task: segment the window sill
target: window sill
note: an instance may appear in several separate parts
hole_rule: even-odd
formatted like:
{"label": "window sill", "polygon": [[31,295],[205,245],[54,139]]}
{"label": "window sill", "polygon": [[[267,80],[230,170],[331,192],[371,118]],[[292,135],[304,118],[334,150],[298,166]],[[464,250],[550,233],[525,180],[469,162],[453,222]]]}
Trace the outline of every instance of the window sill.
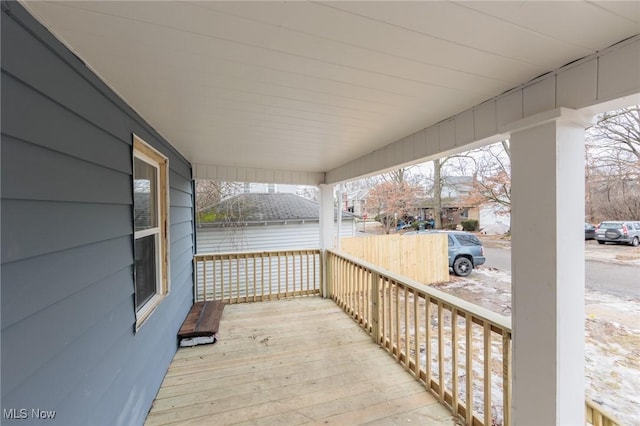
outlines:
{"label": "window sill", "polygon": [[166,295],[156,294],[136,313],[136,326],[135,331],[138,332],[145,322],[149,319],[156,309],[160,304],[166,297]]}

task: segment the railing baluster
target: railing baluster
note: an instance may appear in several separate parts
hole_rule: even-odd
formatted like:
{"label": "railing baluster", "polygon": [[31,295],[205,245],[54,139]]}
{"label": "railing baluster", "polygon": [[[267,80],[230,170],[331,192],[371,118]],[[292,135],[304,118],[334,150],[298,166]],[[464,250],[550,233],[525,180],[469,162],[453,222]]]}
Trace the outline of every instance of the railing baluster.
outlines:
{"label": "railing baluster", "polygon": [[345,279],[346,275],[345,274],[345,269],[346,261],[343,259],[338,259],[337,264],[336,274],[335,275],[336,295],[339,301],[339,306],[344,307],[343,300],[344,295]]}
{"label": "railing baluster", "polygon": [[364,308],[363,292],[364,270],[361,266],[357,266],[357,277],[356,281],[357,295],[359,318],[359,322],[364,326],[367,326],[364,319],[365,315]]}
{"label": "railing baluster", "polygon": [[[292,278],[293,288],[293,294],[295,295],[298,290],[297,283],[297,276],[296,272],[298,265],[298,255],[299,254],[295,253],[292,256],[292,264],[293,262],[292,268],[293,280]],[[301,265],[301,260],[300,263]]]}
{"label": "railing baluster", "polygon": [[349,261],[347,271],[347,282],[346,295],[347,311],[355,320],[354,310],[353,287],[354,280],[353,275],[354,271],[351,263]]}
{"label": "railing baluster", "polygon": [[392,294],[391,284],[390,280],[386,277],[383,278],[384,288],[384,306],[385,312],[384,319],[385,323],[384,336],[384,345],[388,350],[392,351],[392,332],[393,322],[391,314],[391,310]]}
{"label": "railing baluster", "polygon": [[491,412],[491,362],[490,364],[491,356],[491,328],[489,322],[483,320],[484,326],[484,396],[484,425],[490,425],[492,417]]}
{"label": "railing baluster", "polygon": [[409,295],[408,288],[404,285],[404,315],[403,322],[404,320],[405,338],[404,346],[405,356],[405,370],[409,370],[410,365],[409,358],[409,349],[410,345],[409,332]]}
{"label": "railing baluster", "polygon": [[281,290],[281,258],[278,253],[277,258],[277,265],[278,289],[277,296],[278,300],[280,298]]}
{"label": "railing baluster", "polygon": [[[269,253],[268,258],[268,264],[269,262],[268,268],[269,274],[268,285],[268,289],[269,299],[271,302],[272,298],[273,290],[273,285],[272,281],[273,277],[273,273],[272,269],[273,265],[272,255],[273,254]],[[278,277],[279,279],[279,274]]]}
{"label": "railing baluster", "polygon": [[353,264],[349,262],[349,272],[348,277],[349,275],[348,290],[348,296],[347,300],[350,311],[351,316],[357,321],[357,313],[355,307],[356,306],[355,299],[355,269]]}
{"label": "railing baluster", "polygon": [[362,313],[364,322],[362,323],[366,326],[367,330],[371,330],[371,299],[372,293],[370,277],[370,273],[365,268],[361,268],[362,283],[361,288]]}
{"label": "railing baluster", "polygon": [[465,326],[466,342],[465,346],[466,356],[465,367],[466,403],[466,413],[465,420],[468,425],[472,424],[473,416],[473,322],[471,314],[467,313],[465,315]]}
{"label": "railing baluster", "polygon": [[363,279],[362,268],[358,265],[354,265],[355,271],[356,280],[355,284],[356,288],[356,309],[358,314],[357,321],[362,327],[366,329],[366,323],[364,319],[365,315],[364,308],[364,302],[362,298]]}
{"label": "railing baluster", "polygon": [[383,347],[386,347],[388,320],[387,314],[388,312],[386,307],[387,303],[387,283],[386,278],[380,276],[380,293],[381,301],[380,299],[381,307],[380,305],[381,319],[381,327],[380,325],[381,333],[381,342],[383,345]]}
{"label": "railing baluster", "polygon": [[249,292],[249,284],[248,263],[248,254],[245,254],[244,259],[245,279],[244,288],[245,286],[245,302],[248,302]]}
{"label": "railing baluster", "polygon": [[414,317],[413,321],[414,329],[414,373],[416,378],[420,379],[420,363],[419,340],[420,333],[419,330],[420,319],[419,310],[419,297],[417,291],[413,289],[413,307]]}
{"label": "railing baluster", "polygon": [[452,352],[452,406],[454,414],[457,415],[458,413],[458,382],[459,378],[458,371],[458,353],[457,312],[456,308],[452,306],[451,315],[451,326],[452,344],[451,348]]}
{"label": "railing baluster", "polygon": [[[224,265],[225,265],[224,261],[224,257],[221,257],[220,259],[221,279],[222,299],[224,302],[224,291],[225,287],[224,272]],[[229,301],[227,302],[231,303],[231,296],[229,295]],[[230,287],[229,289],[229,293],[230,295]]]}
{"label": "railing baluster", "polygon": [[341,259],[338,259],[338,265],[336,275],[336,279],[334,284],[336,287],[336,293],[338,305],[344,309],[344,299],[343,301],[344,296],[345,276],[345,267],[344,269],[345,260]]}
{"label": "railing baluster", "polygon": [[[212,268],[212,284],[213,300],[218,300],[222,300],[222,296],[220,296],[220,299],[217,298],[217,283],[218,283],[216,271],[216,266],[217,262],[215,258],[213,257],[211,258]],[[206,285],[207,287],[206,281],[204,281],[205,285],[205,292],[206,290]]]}
{"label": "railing baluster", "polygon": [[336,279],[334,280],[334,284],[336,288],[336,301],[340,307],[344,309],[343,297],[344,295],[343,289],[344,287],[345,269],[343,265],[345,264],[345,260],[339,258],[337,262]]}
{"label": "railing baluster", "polygon": [[343,261],[342,259],[338,258],[332,264],[336,266],[333,271],[332,284],[331,282],[332,288],[332,296],[338,305],[338,306],[342,306],[340,304],[340,278],[342,273],[342,269],[340,267]]}
{"label": "railing baluster", "polygon": [[306,293],[305,293],[308,297],[309,293],[310,275],[310,267],[309,269],[310,263],[309,253],[307,250],[306,255],[306,273],[307,271],[306,278]]}
{"label": "railing baluster", "polygon": [[425,358],[426,356],[425,368],[427,388],[430,390],[432,389],[432,367],[431,362],[432,354],[431,339],[432,335],[431,324],[431,298],[427,295],[425,298],[425,337],[426,341],[425,346]]}
{"label": "railing baluster", "polygon": [[252,301],[255,302],[258,300],[256,299],[257,293],[257,281],[256,260],[255,256],[251,255],[252,265],[252,270],[253,280],[252,278],[253,286],[253,290]]}
{"label": "railing baluster", "polygon": [[388,342],[387,342],[389,350],[393,356],[394,338],[395,317],[393,313],[393,305],[394,289],[392,281],[389,278],[388,283],[388,290],[389,288],[388,297]]}
{"label": "railing baluster", "polygon": [[438,301],[437,307],[438,311],[438,353],[439,395],[440,402],[443,403],[445,394],[444,389],[445,382],[444,377],[444,330],[443,319],[444,315],[443,310],[444,310],[442,301]]}
{"label": "railing baluster", "polygon": [[397,282],[394,282],[395,290],[395,299],[394,303],[395,315],[395,331],[394,329],[396,341],[395,343],[396,345],[396,355],[397,359],[401,364],[400,349],[400,335],[401,337],[400,330],[400,313],[399,304],[400,306],[399,297],[399,286]]}
{"label": "railing baluster", "polygon": [[362,305],[364,321],[367,330],[371,330],[372,324],[371,325],[372,320],[371,299],[373,295],[372,290],[370,276],[370,272],[364,268],[361,268],[362,280]]}
{"label": "railing baluster", "polygon": [[511,339],[508,331],[502,328],[503,361],[503,375],[502,379],[503,389],[503,426],[510,426],[511,422],[510,410],[511,406]]}
{"label": "railing baluster", "polygon": [[[307,295],[310,295],[310,290],[315,289],[316,272],[315,263],[316,256],[313,252],[309,252],[307,256],[308,256],[307,263],[308,270],[307,287]],[[329,267],[328,263],[326,267]],[[313,277],[313,279],[310,278]],[[313,287],[312,285],[313,282]]]}
{"label": "railing baluster", "polygon": [[240,270],[239,272],[240,256],[238,255],[234,255],[236,256],[233,256],[235,262],[236,268],[236,303],[240,303]]}
{"label": "railing baluster", "polygon": [[[376,291],[374,293],[373,285],[373,281],[370,280],[374,272],[366,271],[366,275],[368,279],[370,284],[369,283],[370,290],[364,289],[366,299],[367,313],[367,317],[373,319],[374,315],[376,318],[376,322],[379,322],[378,316],[380,315],[372,309],[372,304],[373,300],[377,297],[378,291],[378,287],[376,287]],[[371,328],[374,325],[370,324]]]}
{"label": "railing baluster", "polygon": [[[206,261],[204,261],[203,264],[203,284],[204,282],[203,289],[203,294],[202,299],[203,301],[207,301],[207,297],[206,290],[207,286]],[[196,294],[196,299],[198,296],[198,294]]]}
{"label": "railing baluster", "polygon": [[286,254],[284,257],[285,265],[285,299],[288,295],[289,285],[289,258]]}
{"label": "railing baluster", "polygon": [[381,340],[380,331],[380,289],[379,287],[380,283],[379,276],[376,272],[371,272],[370,276],[371,284],[371,304],[372,302],[371,311],[372,334],[376,344],[380,344]]}
{"label": "railing baluster", "polygon": [[[313,264],[313,275],[314,291],[319,290],[321,296],[326,297],[331,296],[330,289],[332,280],[330,275],[332,271],[334,264],[329,262],[325,259],[321,253],[312,256]],[[325,279],[325,275],[326,273],[327,287],[323,289],[323,279]],[[326,272],[324,271],[325,267],[325,260],[326,262]],[[319,265],[316,264],[317,261]]]}
{"label": "railing baluster", "polygon": [[359,323],[360,316],[358,294],[358,274],[359,270],[358,265],[352,264],[350,265],[352,272],[352,303],[354,314],[354,319]]}
{"label": "railing baluster", "polygon": [[264,259],[265,259],[264,255],[260,255],[260,277],[261,275],[260,282],[260,286],[261,290],[260,301],[264,301],[264,284],[265,278]]}

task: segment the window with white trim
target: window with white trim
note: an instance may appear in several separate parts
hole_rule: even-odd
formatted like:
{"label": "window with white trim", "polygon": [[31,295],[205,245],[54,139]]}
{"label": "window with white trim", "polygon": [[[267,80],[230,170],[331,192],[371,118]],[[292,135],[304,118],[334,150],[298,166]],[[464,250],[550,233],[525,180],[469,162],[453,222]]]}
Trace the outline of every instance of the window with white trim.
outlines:
{"label": "window with white trim", "polygon": [[167,187],[168,159],[151,147],[138,137],[134,135],[133,146],[133,184],[134,206],[134,235],[135,243],[134,247],[135,267],[134,283],[135,291],[136,328],[139,328],[150,315],[168,292],[168,261],[167,232],[168,200]]}

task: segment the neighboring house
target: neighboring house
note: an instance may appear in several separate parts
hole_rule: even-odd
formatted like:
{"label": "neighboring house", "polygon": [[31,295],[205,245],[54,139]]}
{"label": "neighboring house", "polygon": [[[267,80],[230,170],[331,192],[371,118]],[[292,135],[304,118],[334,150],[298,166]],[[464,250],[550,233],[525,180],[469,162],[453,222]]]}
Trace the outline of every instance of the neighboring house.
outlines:
{"label": "neighboring house", "polygon": [[[142,424],[176,350],[176,334],[192,303],[194,218],[191,164],[18,3],[2,3],[2,179],[1,196],[2,269],[1,376],[2,424],[34,424],[31,408],[57,412],[46,424],[81,425]],[[24,408],[29,419],[20,420]]]}
{"label": "neighboring house", "polygon": [[[440,213],[443,226],[450,225],[459,225],[462,221],[471,220],[478,220],[482,226],[479,206],[471,205],[467,200],[467,196],[473,189],[473,177],[467,176],[444,176],[443,181],[441,195],[441,208]],[[427,220],[436,216],[435,201],[433,196],[420,201],[417,210],[417,217]]]}
{"label": "neighboring house", "polygon": [[284,193],[295,194],[297,190],[297,186],[295,185],[277,184],[273,183],[269,184],[263,183],[242,183],[242,193]]}
{"label": "neighboring house", "polygon": [[474,188],[474,177],[470,176],[446,176],[442,178],[442,186],[441,195],[443,198],[454,199],[460,199],[468,195]]}
{"label": "neighboring house", "polygon": [[[216,213],[216,220],[208,223],[199,223],[197,229],[197,253],[244,251],[260,251],[311,248],[320,248],[319,204],[294,194],[276,194],[243,194],[228,198],[217,204],[213,209]],[[354,215],[343,211],[339,237],[355,236]]]}
{"label": "neighboring house", "polygon": [[365,213],[366,198],[367,198],[370,189],[357,189],[359,190],[344,192],[343,195],[343,202],[344,210],[354,214],[355,216],[359,217],[363,217]]}

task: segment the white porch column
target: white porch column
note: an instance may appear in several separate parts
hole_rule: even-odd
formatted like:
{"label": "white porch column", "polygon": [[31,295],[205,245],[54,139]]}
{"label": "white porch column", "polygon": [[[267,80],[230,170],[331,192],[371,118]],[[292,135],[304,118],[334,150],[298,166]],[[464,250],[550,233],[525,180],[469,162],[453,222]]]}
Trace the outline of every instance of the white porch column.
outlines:
{"label": "white porch column", "polygon": [[[324,250],[333,249],[335,244],[334,235],[334,185],[321,184],[320,187],[320,248],[323,252],[324,256]],[[326,297],[327,293],[326,282],[326,274],[323,274],[324,278],[322,284],[322,294]]]}
{"label": "white porch column", "polygon": [[584,124],[568,120],[565,113],[575,111],[565,111],[550,121],[539,123],[511,134],[512,186],[512,262],[513,388],[512,423],[519,426],[532,425],[585,425],[584,335],[584,295],[585,277],[583,224],[585,207],[584,190]]}
{"label": "white porch column", "polygon": [[334,185],[321,184],[320,187],[320,247],[322,250],[329,249],[333,249],[335,246],[334,234],[335,234],[334,224],[335,220],[334,205]]}

